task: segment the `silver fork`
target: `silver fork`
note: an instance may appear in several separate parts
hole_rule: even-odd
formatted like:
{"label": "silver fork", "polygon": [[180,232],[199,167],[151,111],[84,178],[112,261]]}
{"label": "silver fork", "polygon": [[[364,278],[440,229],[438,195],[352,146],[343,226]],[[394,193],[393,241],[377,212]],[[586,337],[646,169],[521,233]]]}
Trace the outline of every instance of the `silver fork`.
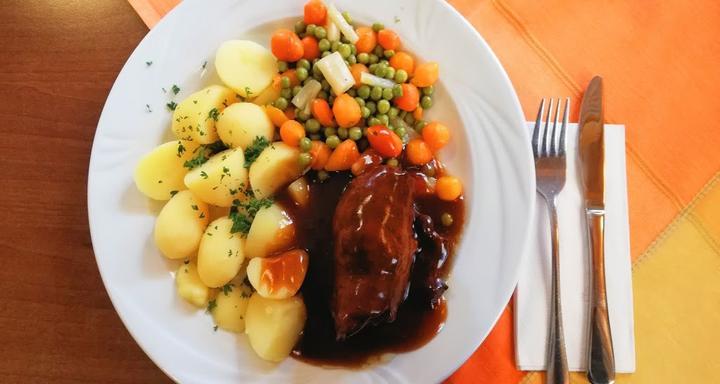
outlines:
{"label": "silver fork", "polygon": [[544,127],[542,123],[546,100],[542,100],[538,113],[532,137],[532,144],[535,161],[537,190],[546,201],[549,211],[551,234],[552,260],[552,291],[549,335],[547,349],[547,370],[546,383],[550,384],[569,383],[569,377],[564,338],[562,319],[560,287],[559,240],[557,209],[557,195],[564,188],[566,176],[565,134],[569,115],[569,98],[566,98],[561,126],[558,127],[561,100],[558,99],[554,114],[554,119],[551,126],[550,120],[553,113],[553,99],[550,99]]}

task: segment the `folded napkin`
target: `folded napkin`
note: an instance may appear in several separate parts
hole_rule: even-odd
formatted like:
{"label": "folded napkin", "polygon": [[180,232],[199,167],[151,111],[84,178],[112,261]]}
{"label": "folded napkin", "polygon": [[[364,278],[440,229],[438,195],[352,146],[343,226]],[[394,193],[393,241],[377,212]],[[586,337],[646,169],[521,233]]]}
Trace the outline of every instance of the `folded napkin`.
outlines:
{"label": "folded napkin", "polygon": [[[635,360],[632,291],[625,158],[625,131],[623,125],[605,125],[606,216],[605,221],[605,252],[607,295],[616,369],[620,373],[635,372]],[[567,133],[567,165],[566,184],[558,199],[561,292],[563,324],[569,370],[574,371],[585,371],[587,366],[588,330],[590,283],[589,276],[591,268],[584,208],[577,156],[577,144],[578,128],[576,124],[570,124]],[[545,370],[551,287],[551,253],[547,205],[538,194],[535,221],[535,228],[525,258],[515,297],[516,362],[519,370]],[[531,131],[535,123],[528,123]]]}

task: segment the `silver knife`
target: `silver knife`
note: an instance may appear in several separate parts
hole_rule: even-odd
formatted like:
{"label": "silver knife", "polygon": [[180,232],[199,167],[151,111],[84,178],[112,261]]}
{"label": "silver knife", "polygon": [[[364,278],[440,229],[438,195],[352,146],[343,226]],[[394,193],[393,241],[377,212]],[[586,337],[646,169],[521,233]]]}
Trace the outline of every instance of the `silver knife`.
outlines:
{"label": "silver knife", "polygon": [[604,251],[605,186],[604,161],[604,129],[603,86],[601,77],[596,76],[591,81],[583,97],[580,112],[578,147],[585,202],[585,209],[589,238],[592,267],[590,307],[590,315],[587,376],[589,381],[594,384],[615,383],[615,366],[610,326],[608,316],[606,289]]}

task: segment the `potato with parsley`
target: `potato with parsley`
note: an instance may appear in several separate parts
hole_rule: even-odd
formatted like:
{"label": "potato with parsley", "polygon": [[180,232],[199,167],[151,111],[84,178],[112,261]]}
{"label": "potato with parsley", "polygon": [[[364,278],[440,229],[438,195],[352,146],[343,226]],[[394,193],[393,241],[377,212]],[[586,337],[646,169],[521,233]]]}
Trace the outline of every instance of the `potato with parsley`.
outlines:
{"label": "potato with parsley", "polygon": [[208,223],[209,211],[207,204],[193,195],[191,191],[186,190],[179,192],[168,201],[160,212],[156,220],[154,232],[154,240],[163,255],[170,259],[181,259],[191,257],[198,248],[201,239]]}
{"label": "potato with parsley", "polygon": [[271,84],[273,78],[278,72],[278,66],[277,61],[270,51],[256,42],[245,40],[231,40],[225,42],[218,48],[215,58],[215,67],[219,77],[227,86],[233,89],[236,93],[245,98],[251,98],[258,95]]}
{"label": "potato with parsley", "polygon": [[230,207],[235,199],[245,199],[244,191],[248,181],[248,173],[244,165],[245,161],[244,152],[240,147],[223,151],[212,156],[206,162],[187,173],[184,179],[185,186],[200,199],[210,204],[221,207]]}
{"label": "potato with parsley", "polygon": [[177,140],[162,144],[147,154],[139,161],[134,173],[134,180],[138,189],[149,198],[156,200],[170,200],[172,192],[186,189],[184,178],[188,171],[184,165],[186,161],[191,160],[200,149],[198,143]]}
{"label": "potato with parsley", "polygon": [[200,280],[195,262],[189,260],[179,266],[175,276],[178,295],[188,302],[198,307],[205,307],[209,301],[213,291]]}
{"label": "potato with parsley", "polygon": [[248,336],[252,349],[262,358],[269,361],[279,362],[288,356],[299,339],[307,318],[307,312],[302,296],[298,295],[290,298],[277,300],[264,298],[256,292],[250,297],[245,315],[245,332]]}
{"label": "potato with parsley", "polygon": [[215,301],[215,306],[211,312],[214,322],[219,328],[232,332],[239,333],[244,332],[245,328],[245,315],[249,300],[252,294],[252,289],[237,279],[233,279],[234,283],[223,286],[223,290],[217,294]]}
{"label": "potato with parsley", "polygon": [[274,253],[288,249],[296,240],[296,225],[289,214],[281,205],[275,203],[271,205],[261,208],[257,213],[251,225],[245,241],[245,253],[247,258],[265,257]]}
{"label": "potato with parsley", "polygon": [[220,115],[216,124],[218,135],[225,145],[231,148],[240,148],[245,149],[252,145],[255,139],[259,137],[263,138],[268,142],[272,141],[275,129],[271,121],[263,108],[255,104],[242,102],[231,105],[224,110]]}
{"label": "potato with parsley", "polygon": [[250,167],[249,174],[250,184],[254,193],[257,198],[263,198],[268,197],[295,180],[301,176],[307,171],[307,167],[302,167],[298,160],[301,151],[297,147],[292,147],[282,142],[275,142],[264,149]]}
{"label": "potato with parsley", "polygon": [[197,263],[198,273],[203,283],[211,288],[220,287],[231,281],[239,272],[245,258],[244,253],[244,240],[241,233],[230,233],[233,226],[233,220],[227,217],[222,217],[210,223],[201,239],[198,251]]}
{"label": "potato with parsley", "polygon": [[177,138],[183,140],[196,142],[202,144],[210,144],[218,141],[218,135],[216,129],[216,123],[221,112],[228,106],[238,101],[236,92],[226,87],[218,85],[212,85],[192,94],[177,105],[173,113],[171,129]]}

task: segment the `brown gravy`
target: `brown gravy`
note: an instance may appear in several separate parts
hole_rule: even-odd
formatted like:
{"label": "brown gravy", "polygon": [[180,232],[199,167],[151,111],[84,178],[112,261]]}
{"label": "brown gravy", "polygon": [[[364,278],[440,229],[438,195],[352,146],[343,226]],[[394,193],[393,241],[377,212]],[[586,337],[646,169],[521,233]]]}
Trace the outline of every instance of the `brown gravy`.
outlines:
{"label": "brown gravy", "polygon": [[[350,173],[339,173],[322,183],[312,179],[309,205],[303,208],[295,206],[287,195],[282,195],[277,198],[290,213],[296,223],[297,239],[301,247],[307,250],[310,256],[309,268],[301,290],[307,309],[308,317],[302,338],[291,353],[293,357],[312,364],[349,367],[361,367],[386,353],[398,353],[416,349],[427,343],[442,329],[448,310],[444,299],[431,308],[426,292],[411,286],[407,299],[400,305],[395,322],[366,328],[344,341],[336,341],[334,324],[330,309],[330,305],[333,288],[333,249],[332,222],[335,209],[341,194],[351,179]],[[465,209],[463,199],[452,202],[442,201],[434,195],[422,195],[415,198],[416,211],[420,214],[429,216],[435,224],[435,230],[447,240],[447,259],[441,267],[440,276],[446,276],[463,226]],[[441,252],[429,241],[418,235],[419,250],[416,259],[428,253]],[[439,217],[445,212],[450,213],[455,221],[451,226],[444,228]],[[410,173],[419,171],[409,169]]]}

